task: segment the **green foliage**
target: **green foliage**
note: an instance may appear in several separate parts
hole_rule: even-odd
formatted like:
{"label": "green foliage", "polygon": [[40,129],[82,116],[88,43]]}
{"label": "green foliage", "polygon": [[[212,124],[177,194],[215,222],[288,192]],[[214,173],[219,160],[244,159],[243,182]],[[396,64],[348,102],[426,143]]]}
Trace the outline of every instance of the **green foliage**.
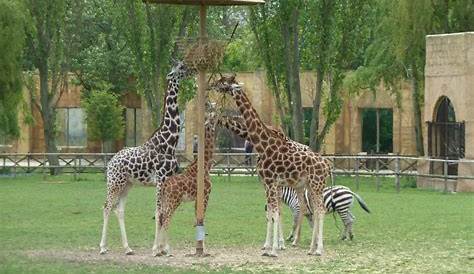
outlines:
{"label": "green foliage", "polygon": [[117,96],[107,91],[94,91],[90,93],[88,97],[83,100],[82,104],[85,110],[88,136],[91,140],[100,140],[101,142],[117,140],[122,137],[124,132],[123,109],[119,102]]}
{"label": "green foliage", "polygon": [[21,5],[17,2],[8,1],[4,0],[0,0],[0,135],[8,137],[19,137],[18,114],[18,107],[21,101],[22,96],[21,65],[21,59],[24,42],[24,36],[25,20]]}

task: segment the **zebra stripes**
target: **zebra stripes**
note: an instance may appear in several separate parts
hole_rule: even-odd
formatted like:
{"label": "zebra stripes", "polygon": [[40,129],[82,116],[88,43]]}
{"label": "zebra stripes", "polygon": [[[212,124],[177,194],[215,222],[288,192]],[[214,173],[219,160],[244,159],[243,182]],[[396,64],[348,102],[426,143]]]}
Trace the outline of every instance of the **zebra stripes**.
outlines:
{"label": "zebra stripes", "polygon": [[[352,225],[355,219],[355,218],[351,211],[352,204],[355,196],[359,204],[366,212],[370,213],[370,211],[361,197],[357,194],[353,192],[346,186],[337,185],[335,186],[329,186],[324,189],[323,194],[323,199],[327,214],[328,213],[337,212],[341,219],[345,227],[341,237],[343,240],[348,238],[353,240]],[[289,206],[293,216],[293,229],[287,240],[291,240],[293,239],[300,209],[300,207],[296,191],[290,187],[283,187],[281,193],[281,198],[284,203]],[[305,189],[305,197],[308,215],[305,215],[311,227],[313,224],[313,211],[310,204],[309,192]]]}

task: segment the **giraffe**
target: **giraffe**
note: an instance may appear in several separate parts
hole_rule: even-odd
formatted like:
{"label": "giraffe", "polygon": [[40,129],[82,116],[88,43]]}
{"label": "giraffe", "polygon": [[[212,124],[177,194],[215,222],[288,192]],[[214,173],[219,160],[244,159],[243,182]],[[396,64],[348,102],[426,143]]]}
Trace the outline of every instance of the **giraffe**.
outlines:
{"label": "giraffe", "polygon": [[125,254],[130,255],[134,254],[133,250],[129,247],[125,228],[124,215],[126,198],[134,180],[146,185],[156,185],[157,193],[159,193],[160,186],[166,177],[170,176],[177,170],[178,166],[177,160],[175,156],[175,151],[178,139],[180,121],[177,100],[180,80],[192,75],[193,71],[187,68],[183,62],[178,62],[172,69],[166,78],[168,82],[167,91],[164,101],[164,110],[163,119],[160,126],[144,144],[136,147],[125,148],[114,155],[107,165],[107,194],[103,212],[103,224],[102,235],[100,245],[100,254],[106,254],[108,250],[106,242],[107,238],[107,230],[110,212],[114,208],[118,219],[121,235],[123,248],[125,249]]}
{"label": "giraffe", "polygon": [[[248,134],[244,119],[240,116],[222,116],[218,121],[219,126],[225,127],[230,130],[235,134],[244,139],[251,141]],[[310,147],[306,145],[297,142],[287,137],[280,129],[274,128],[268,124],[267,126],[269,129],[286,141],[286,145],[293,149],[300,151],[312,151]],[[292,245],[295,246],[299,240],[300,236],[300,228],[302,221],[299,220],[303,215],[308,216],[307,208],[305,207],[305,211],[298,215],[293,223],[292,233],[288,239],[293,241]],[[285,249],[284,240],[282,230],[282,223],[280,218],[279,231],[279,249]],[[327,158],[323,158],[324,163],[328,169],[332,172],[330,162]],[[257,166],[259,165],[260,157],[257,157]],[[297,235],[297,238],[294,238],[294,235]]]}
{"label": "giraffe", "polygon": [[[278,133],[270,129],[263,123],[244,92],[241,85],[236,82],[234,77],[223,77],[212,85],[212,88],[218,92],[231,95],[236,103],[245,123],[247,130],[248,137],[254,145],[255,150],[259,155],[259,160],[257,164],[257,171],[264,185],[267,198],[267,235],[264,247],[264,256],[277,256],[280,218],[280,200],[280,185],[287,185],[294,188],[303,202],[303,196],[304,186],[308,189],[311,195],[311,202],[316,214],[315,215],[310,248],[308,254],[313,255],[322,255],[323,247],[323,219],[325,211],[322,194],[326,179],[330,171],[324,159],[318,154],[311,151],[300,151],[287,144],[286,140]],[[298,232],[295,238],[299,236]],[[270,252],[266,251],[271,248]]]}
{"label": "giraffe", "polygon": [[[160,197],[160,204],[157,206],[155,219],[156,223],[155,239],[153,247],[153,255],[158,256],[169,255],[169,246],[167,232],[173,214],[182,202],[189,201],[196,201],[197,189],[197,159],[195,159],[186,169],[183,173],[172,176],[166,179],[162,186]],[[216,120],[211,113],[205,125],[205,141],[204,164],[205,168],[204,189],[204,212],[205,214],[212,185],[210,179],[209,171],[213,163],[212,160],[214,148],[215,130]]]}

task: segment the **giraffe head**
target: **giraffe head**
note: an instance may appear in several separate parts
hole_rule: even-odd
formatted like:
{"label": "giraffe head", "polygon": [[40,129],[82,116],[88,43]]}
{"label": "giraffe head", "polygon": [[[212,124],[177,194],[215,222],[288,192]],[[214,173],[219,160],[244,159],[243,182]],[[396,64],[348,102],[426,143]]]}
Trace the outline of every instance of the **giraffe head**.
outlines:
{"label": "giraffe head", "polygon": [[235,73],[234,75],[228,76],[223,76],[218,80],[213,83],[210,87],[211,89],[215,91],[232,95],[242,92],[242,88],[241,84],[238,83],[235,78]]}
{"label": "giraffe head", "polygon": [[179,79],[183,79],[189,77],[195,73],[195,70],[191,68],[187,67],[183,61],[177,61],[172,68],[171,71],[166,77],[167,80]]}

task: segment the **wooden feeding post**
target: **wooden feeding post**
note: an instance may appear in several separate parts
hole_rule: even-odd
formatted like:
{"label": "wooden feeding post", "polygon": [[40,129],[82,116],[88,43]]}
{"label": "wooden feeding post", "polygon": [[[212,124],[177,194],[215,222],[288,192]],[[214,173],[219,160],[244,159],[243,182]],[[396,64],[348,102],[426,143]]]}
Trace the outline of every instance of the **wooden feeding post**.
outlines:
{"label": "wooden feeding post", "polygon": [[[197,100],[198,120],[198,169],[197,186],[196,209],[196,256],[204,256],[204,238],[205,234],[203,218],[204,212],[203,202],[204,200],[204,159],[205,137],[205,130],[204,126],[205,120],[205,110],[207,82],[206,75],[206,71],[219,62],[219,56],[222,57],[223,51],[219,50],[220,46],[219,43],[212,43],[207,37],[206,24],[207,6],[220,6],[247,5],[264,4],[265,0],[144,0],[144,2],[160,4],[195,5],[200,6],[200,22],[199,35],[197,43],[191,44],[185,52],[185,62],[189,65],[194,66],[198,71],[198,96]],[[216,52],[222,54],[215,54]]]}

